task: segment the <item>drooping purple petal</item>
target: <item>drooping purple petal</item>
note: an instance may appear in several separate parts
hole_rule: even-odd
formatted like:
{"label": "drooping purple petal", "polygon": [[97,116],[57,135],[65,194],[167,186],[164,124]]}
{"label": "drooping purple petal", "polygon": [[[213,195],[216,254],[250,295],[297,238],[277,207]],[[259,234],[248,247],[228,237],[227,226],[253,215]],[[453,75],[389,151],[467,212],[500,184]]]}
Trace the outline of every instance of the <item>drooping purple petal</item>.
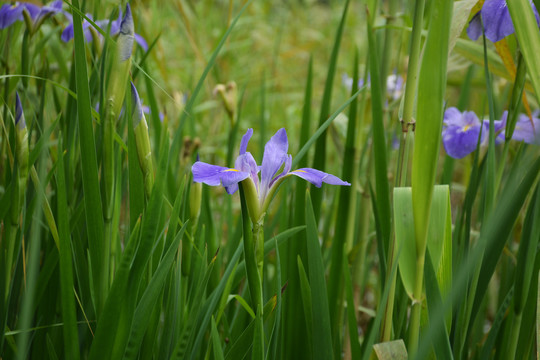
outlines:
{"label": "drooping purple petal", "polygon": [[528,144],[540,144],[540,119],[536,117],[533,117],[532,120],[525,114],[520,114],[513,133],[512,138],[514,140],[527,143]]}
{"label": "drooping purple petal", "polygon": [[276,173],[282,166],[288,157],[287,153],[288,149],[288,141],[286,131],[284,128],[279,129],[275,135],[266,143],[261,168],[261,186],[264,191],[269,188],[271,182]]}
{"label": "drooping purple petal", "polygon": [[[473,40],[477,40],[482,34],[482,24],[483,22],[486,36],[491,42],[497,42],[509,35],[513,34],[515,30],[505,0],[486,0],[480,12],[473,17],[467,30],[468,36]],[[538,24],[540,24],[540,17],[537,10],[532,1],[529,1],[536,18]]]}
{"label": "drooping purple petal", "polygon": [[496,42],[509,35],[514,33],[514,27],[505,0],[487,0],[484,4],[481,11],[486,37],[492,42]]}
{"label": "drooping purple petal", "polygon": [[302,168],[289,172],[289,174],[297,176],[311,183],[317,187],[321,187],[323,182],[324,183],[335,185],[350,186],[350,183],[342,180],[335,176],[315,169],[309,168]]}
{"label": "drooping purple petal", "polygon": [[15,4],[15,5],[5,4],[0,8],[0,29],[6,28],[10,26],[17,21],[24,19],[22,14],[24,7],[22,4]]}
{"label": "drooping purple petal", "polygon": [[134,34],[135,40],[143,49],[145,53],[146,52],[148,51],[148,45],[145,39],[140,35],[136,33]]}
{"label": "drooping purple petal", "polygon": [[[442,132],[442,138],[444,147],[449,156],[456,158],[462,158],[469,154],[476,149],[476,147],[480,133],[481,124],[475,113],[466,111],[462,113],[457,109],[453,107],[446,109],[444,116],[444,126]],[[482,141],[485,137],[486,131],[482,131]]]}
{"label": "drooping purple petal", "polygon": [[467,28],[467,35],[473,40],[477,40],[482,34],[481,12],[477,12],[479,13],[475,14],[469,23],[469,25]]}
{"label": "drooping purple petal", "polygon": [[252,128],[248,128],[248,129],[244,135],[243,135],[240,146],[239,154],[242,155],[245,153],[246,153],[248,144],[250,139],[251,138],[253,133],[253,129]]}
{"label": "drooping purple petal", "polygon": [[211,186],[218,186],[222,184],[230,195],[235,192],[238,186],[231,187],[237,183],[247,178],[250,174],[247,172],[240,171],[236,169],[232,169],[215,165],[208,164],[197,160],[192,167],[193,179],[194,182],[201,182]]}

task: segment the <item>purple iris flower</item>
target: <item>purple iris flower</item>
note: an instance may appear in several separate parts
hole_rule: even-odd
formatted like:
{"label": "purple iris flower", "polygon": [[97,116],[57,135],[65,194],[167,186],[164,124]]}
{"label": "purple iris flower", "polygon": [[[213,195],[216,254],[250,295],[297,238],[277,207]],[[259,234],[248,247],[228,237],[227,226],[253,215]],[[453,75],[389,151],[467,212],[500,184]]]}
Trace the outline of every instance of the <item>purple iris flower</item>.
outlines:
{"label": "purple iris flower", "polygon": [[[540,120],[538,116],[539,112],[537,111],[533,113],[532,120],[525,114],[520,114],[513,133],[512,136],[512,140],[523,142],[530,144],[540,144]],[[506,124],[506,120],[509,112],[505,111],[502,116],[502,122],[503,120]]]}
{"label": "purple iris flower", "polygon": [[13,5],[5,4],[0,8],[0,29],[8,27],[15,23],[17,21],[23,21],[24,17],[23,13],[25,9],[34,24],[39,24],[48,17],[54,15],[62,10],[62,0],[56,0],[42,7],[29,3],[21,3],[17,2]]}
{"label": "purple iris flower", "polygon": [[[276,189],[285,178],[293,174],[319,187],[324,183],[335,185],[351,185],[333,175],[311,168],[303,168],[291,171],[292,156],[288,154],[288,141],[286,132],[284,128],[278,130],[274,136],[266,143],[261,167],[259,167],[250,152],[247,152],[248,143],[254,131],[250,128],[242,138],[239,155],[236,160],[234,169],[210,164],[199,161],[195,162],[192,168],[193,182],[201,182],[211,186],[223,185],[229,194],[233,194],[238,188],[238,183],[249,178],[253,181],[258,198],[260,214],[264,213]],[[281,168],[282,172],[277,174]],[[261,174],[259,180],[259,170]]]}
{"label": "purple iris flower", "polygon": [[[446,110],[444,114],[442,136],[443,144],[448,155],[454,158],[462,158],[474,151],[476,148],[482,124],[474,112],[470,111],[466,111],[462,113],[455,107],[451,107]],[[486,136],[487,132],[482,128],[481,143]]]}
{"label": "purple iris flower", "polygon": [[[118,18],[112,22],[108,19],[95,21],[95,24],[100,28],[105,31],[108,29],[110,22],[110,36],[114,36],[121,32],[121,26],[123,21],[132,20],[130,7],[128,3],[126,6],[126,13],[123,19],[122,15],[122,11],[120,8]],[[69,20],[70,24],[64,29],[61,35],[62,41],[67,42],[74,38],[73,22],[72,15],[66,12],[65,15]],[[85,38],[87,42],[91,42],[93,38],[91,30],[91,24],[85,19],[83,19],[82,27]],[[136,42],[143,48],[145,52],[148,50],[148,45],[144,38],[140,35],[135,33],[134,36]],[[93,20],[91,14],[85,14],[89,19]],[[98,35],[101,39],[102,36],[99,32]]]}
{"label": "purple iris flower", "polygon": [[[499,41],[509,35],[513,34],[515,30],[505,0],[486,0],[482,8],[471,20],[467,29],[468,36],[473,40],[477,40],[482,34],[482,24],[483,22],[486,37],[494,43]],[[537,9],[531,0],[530,2],[538,24],[540,24],[540,18]]]}

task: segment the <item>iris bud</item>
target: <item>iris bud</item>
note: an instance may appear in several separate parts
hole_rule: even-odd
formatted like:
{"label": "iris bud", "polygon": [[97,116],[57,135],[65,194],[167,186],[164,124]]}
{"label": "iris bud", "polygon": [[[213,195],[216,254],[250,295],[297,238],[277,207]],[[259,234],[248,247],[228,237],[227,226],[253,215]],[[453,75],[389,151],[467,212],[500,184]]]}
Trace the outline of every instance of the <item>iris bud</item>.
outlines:
{"label": "iris bud", "polygon": [[133,83],[131,83],[132,105],[132,117],[135,140],[140,166],[143,173],[146,194],[149,198],[153,185],[153,170],[152,155],[148,131],[148,126],[143,111],[140,99],[137,91]]}
{"label": "iris bud", "polygon": [[237,87],[236,82],[232,81],[227,83],[227,85],[219,84],[215,87],[213,92],[215,96],[219,95],[223,103],[225,109],[230,119],[232,125],[234,125],[235,117],[236,113],[237,99]]}

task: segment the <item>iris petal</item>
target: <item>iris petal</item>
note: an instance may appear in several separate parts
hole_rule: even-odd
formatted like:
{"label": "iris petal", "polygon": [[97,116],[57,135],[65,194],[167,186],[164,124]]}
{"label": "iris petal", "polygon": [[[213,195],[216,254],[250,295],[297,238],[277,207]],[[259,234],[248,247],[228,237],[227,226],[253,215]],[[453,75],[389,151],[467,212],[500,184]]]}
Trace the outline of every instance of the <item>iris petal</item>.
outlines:
{"label": "iris petal", "polygon": [[259,169],[255,160],[250,152],[246,152],[238,156],[235,162],[235,168],[243,172],[249,173],[258,191],[259,185],[258,175]]}
{"label": "iris petal", "polygon": [[269,187],[272,180],[275,175],[287,159],[288,141],[286,132],[284,127],[276,132],[276,134],[266,143],[261,168],[261,185],[264,192]]}
{"label": "iris petal", "polygon": [[[523,142],[530,144],[540,144],[540,120],[534,112],[531,120],[526,114],[520,114],[513,133],[512,136],[512,140]],[[509,112],[505,111],[502,117],[502,121],[506,121],[508,113]],[[504,130],[502,135],[504,139]]]}
{"label": "iris petal", "polygon": [[23,20],[22,13],[24,6],[20,4],[15,6],[8,4],[4,4],[0,9],[0,29],[2,29],[10,26],[14,23],[19,20]]}
{"label": "iris petal", "polygon": [[317,187],[321,187],[323,182],[332,185],[337,185],[350,186],[350,183],[344,181],[333,175],[315,169],[309,168],[302,168],[289,172],[289,174],[297,176],[311,183]]}
{"label": "iris petal", "polygon": [[253,128],[249,128],[243,136],[241,141],[239,154],[242,155],[246,152],[249,141],[252,136],[253,132]]}
{"label": "iris petal", "polygon": [[[442,138],[444,147],[448,155],[454,158],[460,159],[466,156],[475,150],[478,142],[478,137],[480,133],[480,127],[479,124],[464,131],[464,128],[457,126],[449,126],[443,130]],[[484,130],[481,137],[484,137],[485,132]]]}
{"label": "iris petal", "polygon": [[509,35],[514,33],[514,27],[505,0],[490,0],[485,2],[481,11],[482,15],[482,21],[484,25],[486,37],[492,42],[496,42]]}
{"label": "iris petal", "polygon": [[467,35],[473,40],[477,40],[482,34],[481,12],[478,12],[471,20],[467,29]]}
{"label": "iris petal", "polygon": [[201,182],[211,186],[218,186],[222,184],[230,195],[236,191],[237,187],[232,187],[251,175],[247,172],[240,171],[236,169],[232,169],[215,165],[208,164],[197,160],[192,167],[193,179],[194,182]]}
{"label": "iris petal", "polygon": [[[451,107],[446,110],[444,114],[444,127],[442,133],[442,138],[444,147],[449,156],[456,158],[462,158],[469,154],[476,149],[477,144],[480,131],[481,124],[475,113],[470,111],[466,111],[462,113],[455,107]],[[483,141],[488,131],[482,131],[482,139]]]}

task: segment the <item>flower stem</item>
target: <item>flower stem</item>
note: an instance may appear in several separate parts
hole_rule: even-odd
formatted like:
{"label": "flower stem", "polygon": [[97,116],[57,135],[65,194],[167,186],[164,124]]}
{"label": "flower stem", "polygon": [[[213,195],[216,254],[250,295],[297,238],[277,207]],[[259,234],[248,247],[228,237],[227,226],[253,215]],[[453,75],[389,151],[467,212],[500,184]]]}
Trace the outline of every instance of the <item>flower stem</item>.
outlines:
{"label": "flower stem", "polygon": [[239,190],[241,202],[244,242],[243,240],[244,250],[244,255],[246,267],[247,279],[252,299],[252,308],[257,309],[263,306],[262,291],[262,271],[260,274],[259,272],[255,250],[254,233],[251,224],[246,198],[244,191],[244,185],[241,181],[239,184]]}
{"label": "flower stem", "polygon": [[415,4],[414,20],[413,25],[411,39],[411,44],[407,74],[407,79],[404,97],[404,106],[402,122],[403,126],[405,126],[413,120],[413,112],[415,99],[417,90],[420,59],[421,39],[421,32],[423,28],[423,15],[425,3],[425,0],[417,0]]}
{"label": "flower stem", "polygon": [[418,348],[422,303],[423,277],[424,275],[425,247],[422,253],[417,252],[415,285],[413,295],[413,301],[411,313],[411,318],[409,328],[410,329],[408,350],[409,356],[414,357],[416,354]]}

